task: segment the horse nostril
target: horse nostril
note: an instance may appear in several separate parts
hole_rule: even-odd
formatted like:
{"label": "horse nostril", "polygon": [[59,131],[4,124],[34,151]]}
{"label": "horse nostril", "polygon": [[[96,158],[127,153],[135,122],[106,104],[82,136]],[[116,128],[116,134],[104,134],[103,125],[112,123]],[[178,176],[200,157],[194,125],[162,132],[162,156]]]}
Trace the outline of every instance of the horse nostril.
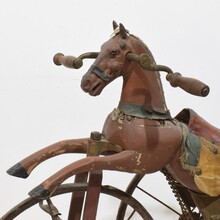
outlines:
{"label": "horse nostril", "polygon": [[91,85],[91,83],[90,79],[87,78],[89,77],[83,77],[81,83],[81,87],[84,91],[88,91]]}

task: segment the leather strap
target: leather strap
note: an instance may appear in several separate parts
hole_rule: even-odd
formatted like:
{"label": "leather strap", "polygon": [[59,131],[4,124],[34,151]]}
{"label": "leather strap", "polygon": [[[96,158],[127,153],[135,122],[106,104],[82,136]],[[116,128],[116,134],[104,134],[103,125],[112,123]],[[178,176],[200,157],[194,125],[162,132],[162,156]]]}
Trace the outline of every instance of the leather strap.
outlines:
{"label": "leather strap", "polygon": [[159,120],[171,119],[171,116],[169,111],[165,111],[162,109],[155,110],[157,109],[149,106],[134,104],[133,103],[119,102],[118,108],[123,112],[128,115],[135,116],[135,117],[152,119]]}
{"label": "leather strap", "polygon": [[96,66],[92,65],[89,70],[90,71],[95,74],[103,80],[105,81],[109,81],[110,79],[110,77],[102,70]]}

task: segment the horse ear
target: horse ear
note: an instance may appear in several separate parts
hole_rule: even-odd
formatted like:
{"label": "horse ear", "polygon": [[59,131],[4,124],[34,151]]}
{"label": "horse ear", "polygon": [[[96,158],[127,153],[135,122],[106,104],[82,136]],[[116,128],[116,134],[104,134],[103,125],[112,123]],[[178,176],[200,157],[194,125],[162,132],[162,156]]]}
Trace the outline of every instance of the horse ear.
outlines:
{"label": "horse ear", "polygon": [[120,34],[122,37],[123,38],[127,38],[127,31],[123,25],[123,24],[120,23],[119,27],[120,29]]}
{"label": "horse ear", "polygon": [[114,20],[113,22],[113,30],[115,30],[118,26],[118,25]]}

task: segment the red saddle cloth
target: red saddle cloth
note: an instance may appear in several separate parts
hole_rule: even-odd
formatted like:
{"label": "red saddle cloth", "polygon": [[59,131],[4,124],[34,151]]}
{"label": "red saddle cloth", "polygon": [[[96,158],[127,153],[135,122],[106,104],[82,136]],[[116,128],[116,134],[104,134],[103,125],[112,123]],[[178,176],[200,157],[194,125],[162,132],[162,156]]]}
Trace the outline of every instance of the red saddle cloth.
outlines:
{"label": "red saddle cloth", "polygon": [[207,140],[216,145],[219,145],[220,147],[220,129],[217,128],[209,123],[201,117],[195,112],[191,109],[183,109],[175,118],[181,122],[185,123],[188,126],[192,133],[198,136],[202,137]]}

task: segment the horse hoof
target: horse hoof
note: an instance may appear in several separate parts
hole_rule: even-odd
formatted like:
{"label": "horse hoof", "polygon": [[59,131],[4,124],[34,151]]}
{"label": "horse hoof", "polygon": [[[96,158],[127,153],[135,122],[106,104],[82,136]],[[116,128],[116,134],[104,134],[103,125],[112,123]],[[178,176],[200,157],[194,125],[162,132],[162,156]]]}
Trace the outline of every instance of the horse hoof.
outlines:
{"label": "horse hoof", "polygon": [[16,164],[9,169],[7,171],[8,174],[13,176],[23,178],[27,178],[29,175],[26,170],[22,167],[20,163],[18,163]]}
{"label": "horse hoof", "polygon": [[40,198],[38,197],[43,198],[48,197],[50,194],[51,193],[47,190],[43,188],[45,187],[41,184],[39,185],[33,189],[28,193],[28,195],[35,198]]}

